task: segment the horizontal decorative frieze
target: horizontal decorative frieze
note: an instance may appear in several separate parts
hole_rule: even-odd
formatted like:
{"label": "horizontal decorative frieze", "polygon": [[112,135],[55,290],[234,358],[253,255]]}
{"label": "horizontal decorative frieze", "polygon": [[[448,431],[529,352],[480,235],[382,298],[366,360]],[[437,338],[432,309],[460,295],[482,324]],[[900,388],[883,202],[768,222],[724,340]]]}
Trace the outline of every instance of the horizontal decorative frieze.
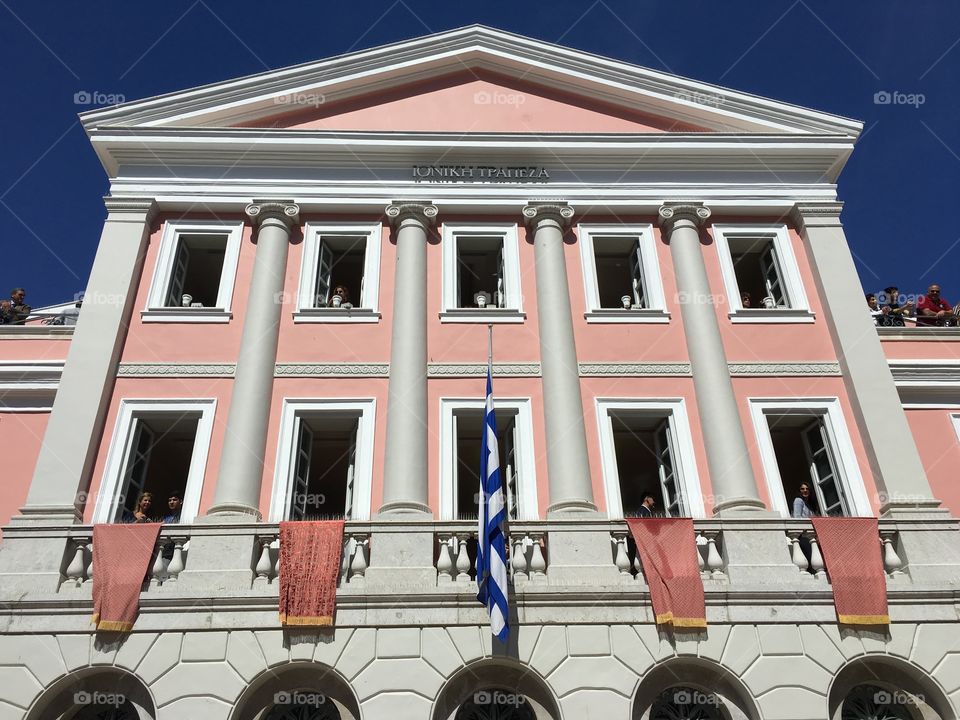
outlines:
{"label": "horizontal decorative frieze", "polygon": [[275,369],[275,377],[389,377],[389,363],[277,363]]}
{"label": "horizontal decorative frieze", "polygon": [[218,363],[212,363],[208,364],[198,363],[185,364],[179,363],[121,363],[118,368],[117,377],[232,377],[236,370],[236,364]]}
{"label": "horizontal decorative frieze", "polygon": [[688,376],[692,373],[690,363],[673,362],[663,363],[579,363],[579,372],[581,376]]}
{"label": "horizontal decorative frieze", "polygon": [[[428,363],[428,377],[434,378],[445,377],[481,377],[487,374],[487,365],[478,363]],[[539,363],[493,363],[493,375],[501,377],[537,377],[541,375],[541,367]]]}
{"label": "horizontal decorative frieze", "polygon": [[804,362],[782,362],[776,363],[750,362],[728,363],[729,371],[732,376],[836,376],[841,374],[839,363],[829,362]]}

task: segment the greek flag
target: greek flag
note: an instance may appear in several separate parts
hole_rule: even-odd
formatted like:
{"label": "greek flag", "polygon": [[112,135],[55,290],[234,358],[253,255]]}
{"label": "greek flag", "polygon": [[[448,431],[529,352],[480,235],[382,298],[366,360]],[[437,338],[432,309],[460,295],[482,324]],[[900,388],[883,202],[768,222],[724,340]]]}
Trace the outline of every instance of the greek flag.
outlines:
{"label": "greek flag", "polygon": [[481,446],[479,508],[477,571],[478,592],[477,599],[488,608],[492,633],[502,642],[506,642],[508,635],[508,595],[505,541],[503,528],[506,512],[499,462],[499,456],[492,388],[492,365],[488,365],[484,430]]}

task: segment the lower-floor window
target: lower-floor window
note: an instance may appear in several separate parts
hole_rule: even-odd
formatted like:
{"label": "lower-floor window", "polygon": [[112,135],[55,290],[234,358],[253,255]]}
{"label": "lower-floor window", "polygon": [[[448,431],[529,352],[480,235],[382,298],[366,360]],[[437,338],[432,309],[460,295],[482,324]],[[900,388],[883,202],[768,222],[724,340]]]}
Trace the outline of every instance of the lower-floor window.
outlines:
{"label": "lower-floor window", "polygon": [[597,399],[602,459],[608,513],[612,518],[651,514],[671,517],[703,517],[704,509],[692,448],[692,441],[682,400],[617,400]]}
{"label": "lower-floor window", "polygon": [[[136,400],[121,400],[116,427],[108,454],[107,465],[94,513],[94,522],[132,522],[143,516],[152,521],[189,522],[197,515],[216,401]],[[179,500],[175,507],[169,502],[173,497]]]}
{"label": "lower-floor window", "polygon": [[371,400],[285,400],[282,413],[276,475],[270,514],[272,521],[341,518],[349,520],[369,520],[375,402]]}

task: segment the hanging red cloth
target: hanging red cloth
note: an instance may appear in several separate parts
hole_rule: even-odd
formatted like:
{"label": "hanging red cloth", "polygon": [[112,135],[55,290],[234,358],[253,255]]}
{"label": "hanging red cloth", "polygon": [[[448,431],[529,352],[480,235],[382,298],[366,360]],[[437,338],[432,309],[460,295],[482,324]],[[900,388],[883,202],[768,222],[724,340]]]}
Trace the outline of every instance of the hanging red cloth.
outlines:
{"label": "hanging red cloth", "polygon": [[343,550],[344,520],[330,520],[326,521],[289,521],[280,523],[279,578],[279,615],[281,624],[289,626],[332,626],[335,608],[337,584]]}
{"label": "hanging red cloth", "polygon": [[161,529],[161,523],[132,523],[128,524],[96,524],[93,529],[93,586],[92,590],[94,609],[92,620],[98,631],[129,632],[133,627],[138,613],[140,593],[150,567]]}

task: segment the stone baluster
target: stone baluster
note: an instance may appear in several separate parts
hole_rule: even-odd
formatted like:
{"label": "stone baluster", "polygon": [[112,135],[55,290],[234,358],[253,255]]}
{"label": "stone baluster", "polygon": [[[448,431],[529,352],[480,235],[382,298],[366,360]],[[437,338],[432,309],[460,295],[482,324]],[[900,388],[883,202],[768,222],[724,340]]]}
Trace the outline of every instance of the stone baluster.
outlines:
{"label": "stone baluster", "polygon": [[438,577],[438,583],[442,584],[451,582],[455,576],[453,559],[451,555],[452,551],[453,537],[449,535],[440,535],[438,539],[439,545],[439,551],[437,563]]}
{"label": "stone baluster", "polygon": [[259,539],[260,547],[260,554],[254,569],[255,574],[254,587],[262,587],[270,584],[272,578],[273,564],[271,556],[271,544],[274,538],[264,537]]}
{"label": "stone baluster", "polygon": [[531,535],[531,553],[528,568],[528,574],[531,582],[546,582],[546,578],[547,564],[543,546],[544,538],[543,534]]}
{"label": "stone baluster", "polygon": [[612,538],[615,548],[615,564],[621,576],[621,580],[628,581],[633,580],[633,575],[631,572],[631,562],[628,556],[627,541],[627,533],[615,532]]}
{"label": "stone baluster", "polygon": [[717,542],[719,531],[715,530],[708,530],[703,533],[706,537],[707,542],[706,551],[706,566],[712,577],[716,579],[724,577],[723,566],[723,559],[717,547]]}
{"label": "stone baluster", "polygon": [[793,564],[797,567],[799,572],[804,573],[808,571],[808,561],[802,550],[800,543],[800,538],[803,534],[803,531],[791,530],[787,532],[787,536],[790,547],[791,557]]}
{"label": "stone baluster", "polygon": [[86,573],[86,549],[87,545],[86,541],[74,541],[74,555],[65,571],[65,575],[67,579],[65,585],[80,588],[84,581]]}
{"label": "stone baluster", "polygon": [[826,578],[825,565],[819,547],[818,541],[814,533],[811,533],[810,541],[811,547],[811,553],[810,566],[818,579]]}
{"label": "stone baluster", "polygon": [[173,553],[166,569],[166,582],[172,583],[176,582],[181,572],[185,569],[186,559],[186,551],[185,546],[189,540],[182,538],[173,538]]}
{"label": "stone baluster", "polygon": [[895,531],[881,531],[880,535],[883,548],[883,562],[886,572],[892,577],[903,574],[903,563],[896,550],[894,544]]}
{"label": "stone baluster", "polygon": [[353,583],[363,583],[366,570],[368,563],[366,551],[368,540],[365,536],[353,536],[351,539],[355,546],[353,556],[350,567],[350,572],[348,582]]}
{"label": "stone baluster", "polygon": [[163,584],[166,577],[166,570],[167,562],[163,556],[163,551],[164,541],[161,539],[156,550],[156,554],[155,559],[150,571],[150,580],[149,584],[151,588],[155,588]]}
{"label": "stone baluster", "polygon": [[700,574],[702,579],[707,579],[709,576],[709,572],[706,568],[706,565],[702,548],[706,547],[706,540],[702,532],[696,532],[695,539],[695,546]]}
{"label": "stone baluster", "polygon": [[457,582],[464,583],[470,582],[471,578],[472,563],[468,553],[468,542],[470,537],[470,533],[464,533],[456,537],[457,552],[456,567],[457,573],[456,578]]}
{"label": "stone baluster", "polygon": [[511,548],[512,548],[510,560],[512,570],[513,580],[515,584],[525,582],[529,579],[526,552],[526,545],[527,537],[523,534],[518,534],[511,537]]}
{"label": "stone baluster", "polygon": [[86,576],[88,581],[92,581],[94,576],[93,545],[92,540],[86,547],[90,560],[89,564],[87,568]]}

